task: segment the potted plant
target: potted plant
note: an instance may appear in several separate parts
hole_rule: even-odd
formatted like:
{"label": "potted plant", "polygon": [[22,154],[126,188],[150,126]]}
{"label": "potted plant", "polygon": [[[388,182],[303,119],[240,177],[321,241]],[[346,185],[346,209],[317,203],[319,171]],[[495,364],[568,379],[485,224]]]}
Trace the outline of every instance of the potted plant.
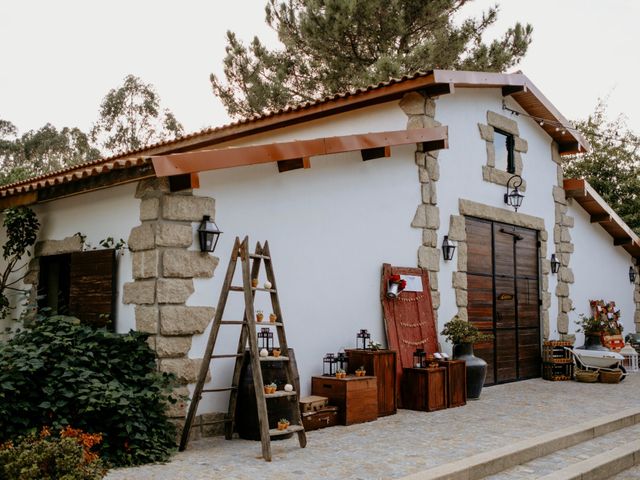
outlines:
{"label": "potted plant", "polygon": [[373,351],[377,351],[381,349],[382,349],[382,344],[374,340],[370,340],[369,345],[369,349]]}
{"label": "potted plant", "polygon": [[285,430],[289,427],[290,423],[288,419],[284,418],[280,418],[282,419],[278,420],[277,429],[280,430]]}
{"label": "potted plant", "polygon": [[585,341],[584,345],[577,348],[592,350],[609,350],[601,344],[601,336],[603,332],[608,331],[609,325],[607,321],[606,322],[601,314],[595,317],[593,315],[588,317],[583,314],[579,314],[579,319],[575,322],[578,327],[575,331],[583,333],[585,337]]}
{"label": "potted plant", "polygon": [[262,310],[257,310],[256,315],[256,320],[258,323],[262,322],[263,318],[264,318],[264,314]]}
{"label": "potted plant", "polygon": [[258,278],[254,278],[251,280],[251,284],[253,288],[254,288],[258,287],[259,283]]}
{"label": "potted plant", "polygon": [[357,377],[361,377],[366,375],[366,371],[364,366],[360,366],[357,370],[356,368],[355,374]]}
{"label": "potted plant", "polygon": [[274,357],[279,357],[281,355],[281,351],[280,348],[274,348],[272,351],[273,358]]}
{"label": "potted plant", "polygon": [[270,323],[275,323],[277,319],[277,315],[275,313],[271,313],[269,316],[269,319]]}
{"label": "potted plant", "polygon": [[486,376],[487,368],[487,363],[482,359],[475,356],[473,352],[473,343],[491,340],[493,335],[483,334],[473,325],[469,322],[461,319],[455,315],[445,326],[441,333],[453,346],[453,359],[464,360],[466,364],[467,388],[467,399],[478,399],[480,395]]}
{"label": "potted plant", "polygon": [[346,377],[346,371],[343,369],[338,369],[335,374],[335,377],[340,379]]}
{"label": "potted plant", "polygon": [[276,392],[277,390],[277,385],[275,382],[271,382],[273,383],[264,386],[265,395],[266,394],[272,394]]}

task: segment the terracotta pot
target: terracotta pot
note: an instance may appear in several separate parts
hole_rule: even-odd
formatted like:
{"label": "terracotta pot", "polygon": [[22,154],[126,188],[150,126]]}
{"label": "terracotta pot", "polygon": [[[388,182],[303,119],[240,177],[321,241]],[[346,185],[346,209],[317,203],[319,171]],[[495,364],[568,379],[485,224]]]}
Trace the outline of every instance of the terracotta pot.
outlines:
{"label": "terracotta pot", "polygon": [[286,430],[289,426],[290,425],[287,421],[287,423],[278,422],[277,427],[278,430]]}
{"label": "terracotta pot", "polygon": [[260,323],[263,320],[264,316],[263,314],[256,314],[256,321]]}
{"label": "terracotta pot", "polygon": [[273,357],[279,357],[281,353],[282,352],[278,349],[274,349],[272,353]]}
{"label": "terracotta pot", "polygon": [[275,323],[277,319],[277,316],[274,314],[270,314],[269,319],[271,323]]}

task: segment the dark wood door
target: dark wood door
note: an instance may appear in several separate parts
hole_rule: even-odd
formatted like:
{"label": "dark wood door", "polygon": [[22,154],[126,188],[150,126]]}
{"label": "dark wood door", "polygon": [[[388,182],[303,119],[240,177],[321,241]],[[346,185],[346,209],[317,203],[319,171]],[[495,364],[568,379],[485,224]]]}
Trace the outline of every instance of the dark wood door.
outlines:
{"label": "dark wood door", "polygon": [[532,378],[540,376],[541,355],[540,350],[540,339],[538,245],[537,231],[474,218],[466,218],[466,225],[468,252],[467,276],[468,282],[468,310],[469,320],[482,331],[493,334],[493,340],[479,344],[474,347],[475,354],[489,363],[485,385]]}

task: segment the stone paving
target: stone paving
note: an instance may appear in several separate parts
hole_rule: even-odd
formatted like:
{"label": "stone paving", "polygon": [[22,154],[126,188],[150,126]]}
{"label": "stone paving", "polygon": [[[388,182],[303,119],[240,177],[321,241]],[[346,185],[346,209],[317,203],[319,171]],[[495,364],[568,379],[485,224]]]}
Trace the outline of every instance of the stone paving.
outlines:
{"label": "stone paving", "polygon": [[640,375],[631,375],[622,383],[615,385],[568,382],[550,382],[538,379],[485,388],[479,401],[473,401],[462,407],[429,413],[401,410],[395,415],[381,418],[373,422],[346,427],[342,426],[309,432],[307,449],[299,449],[296,438],[272,443],[273,460],[270,464],[261,459],[259,442],[240,440],[227,441],[219,437],[192,442],[187,451],[176,454],[169,463],[114,470],[107,475],[107,480],[189,480],[230,479],[244,480],[262,478],[295,479],[393,479],[494,449],[621,410],[640,406]]}

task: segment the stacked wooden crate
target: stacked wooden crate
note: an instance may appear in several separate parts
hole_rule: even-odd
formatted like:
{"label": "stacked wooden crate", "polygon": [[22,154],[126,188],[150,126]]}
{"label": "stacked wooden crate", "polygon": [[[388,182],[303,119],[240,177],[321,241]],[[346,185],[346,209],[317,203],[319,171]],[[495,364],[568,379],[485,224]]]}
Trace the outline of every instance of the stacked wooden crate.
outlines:
{"label": "stacked wooden crate", "polygon": [[543,378],[547,380],[556,381],[572,380],[574,366],[572,358],[569,351],[565,347],[571,348],[573,344],[570,342],[553,340],[543,342]]}

